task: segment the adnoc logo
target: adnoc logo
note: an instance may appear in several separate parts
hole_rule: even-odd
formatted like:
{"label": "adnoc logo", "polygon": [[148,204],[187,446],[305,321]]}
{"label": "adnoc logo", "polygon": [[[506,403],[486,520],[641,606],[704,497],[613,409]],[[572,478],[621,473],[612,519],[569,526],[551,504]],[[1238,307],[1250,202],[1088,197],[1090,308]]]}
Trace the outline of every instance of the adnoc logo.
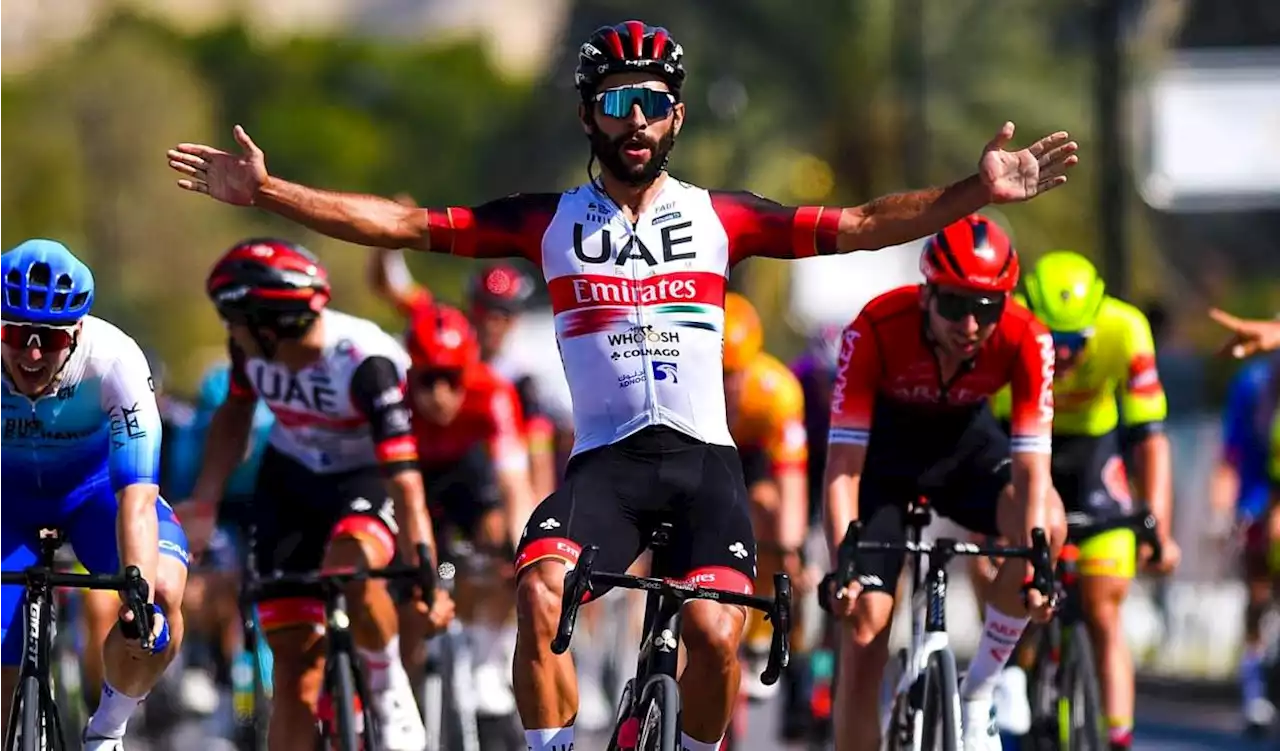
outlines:
{"label": "adnoc logo", "polygon": [[678,384],[678,364],[674,362],[662,361],[652,361],[652,368],[655,381],[662,381],[669,380],[674,384]]}

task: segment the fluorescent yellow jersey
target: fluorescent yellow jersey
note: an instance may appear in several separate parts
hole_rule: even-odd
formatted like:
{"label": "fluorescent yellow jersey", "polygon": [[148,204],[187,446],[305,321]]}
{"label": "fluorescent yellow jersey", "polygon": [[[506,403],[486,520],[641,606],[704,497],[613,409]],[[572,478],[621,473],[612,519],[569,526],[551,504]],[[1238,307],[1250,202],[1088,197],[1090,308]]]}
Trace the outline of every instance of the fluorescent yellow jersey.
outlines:
{"label": "fluorescent yellow jersey", "polygon": [[[1167,401],[1156,367],[1154,343],[1149,323],[1144,314],[1134,306],[1111,297],[1106,297],[1100,307],[1093,333],[1079,355],[1076,365],[1054,381],[1054,435],[1101,437],[1108,434],[1122,422],[1125,427],[1161,422],[1167,418]],[[1010,407],[1010,390],[1006,386],[991,400],[996,416],[1007,419]]]}
{"label": "fluorescent yellow jersey", "polygon": [[802,387],[793,373],[781,362],[762,351],[748,363],[740,399],[733,416],[730,432],[740,451],[761,451],[767,456],[774,473],[789,469],[806,470],[808,456],[807,437],[804,424],[804,404]]}

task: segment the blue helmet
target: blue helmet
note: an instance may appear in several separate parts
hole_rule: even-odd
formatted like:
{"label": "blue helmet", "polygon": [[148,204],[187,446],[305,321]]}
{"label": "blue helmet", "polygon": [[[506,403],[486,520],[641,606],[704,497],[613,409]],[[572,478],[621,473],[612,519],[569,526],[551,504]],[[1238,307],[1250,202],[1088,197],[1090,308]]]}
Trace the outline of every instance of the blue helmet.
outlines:
{"label": "blue helmet", "polygon": [[0,282],[3,288],[2,319],[7,322],[20,322],[58,326],[75,324],[88,314],[94,299],[94,282],[91,270],[61,243],[45,239],[30,239],[0,256]]}

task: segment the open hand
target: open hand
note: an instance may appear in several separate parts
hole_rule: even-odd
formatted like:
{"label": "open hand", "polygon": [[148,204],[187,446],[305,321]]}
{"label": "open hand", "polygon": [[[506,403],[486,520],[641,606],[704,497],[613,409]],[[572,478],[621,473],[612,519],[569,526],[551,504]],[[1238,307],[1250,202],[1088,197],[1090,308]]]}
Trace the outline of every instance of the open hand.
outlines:
{"label": "open hand", "polygon": [[247,206],[253,203],[259,190],[268,179],[264,153],[256,145],[241,126],[236,125],[233,132],[242,153],[234,154],[202,144],[182,143],[167,152],[170,167],[186,177],[177,181],[180,187],[194,192],[205,193],[215,199],[232,205]]}
{"label": "open hand", "polygon": [[1059,186],[1067,181],[1066,171],[1078,162],[1078,144],[1070,140],[1067,132],[1060,131],[1041,138],[1026,148],[1015,152],[1005,151],[1014,134],[1015,124],[1007,121],[984,149],[979,162],[979,174],[983,183],[988,188],[991,203],[1004,203],[1025,201]]}
{"label": "open hand", "polygon": [[1242,319],[1213,307],[1209,312],[1209,317],[1232,333],[1232,338],[1223,348],[1223,352],[1228,352],[1237,359],[1242,359],[1258,353],[1280,349],[1280,320],[1250,320]]}

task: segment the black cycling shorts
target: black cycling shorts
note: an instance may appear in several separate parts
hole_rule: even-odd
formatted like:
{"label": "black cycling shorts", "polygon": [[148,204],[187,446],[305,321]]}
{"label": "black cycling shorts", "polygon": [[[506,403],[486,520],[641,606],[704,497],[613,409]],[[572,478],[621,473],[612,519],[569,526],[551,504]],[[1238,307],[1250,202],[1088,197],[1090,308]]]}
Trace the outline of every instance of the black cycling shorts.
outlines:
{"label": "black cycling shorts", "polygon": [[[446,549],[448,541],[457,537],[467,540],[474,540],[476,529],[483,516],[492,510],[502,506],[496,472],[488,450],[478,445],[458,461],[442,464],[423,464],[421,468],[430,515],[438,544]],[[447,550],[441,550],[447,560]]]}
{"label": "black cycling shorts", "polygon": [[738,451],[743,470],[745,485],[748,489],[761,482],[777,480],[774,475],[772,461],[767,452],[760,448],[740,448]]}
{"label": "black cycling shorts", "polygon": [[1117,435],[1114,431],[1103,436],[1053,436],[1052,481],[1072,522],[1090,523],[1114,518],[1128,513],[1132,504],[1124,463],[1120,451]]}
{"label": "black cycling shorts", "polygon": [[706,444],[668,427],[650,427],[613,444],[583,452],[570,460],[563,485],[539,505],[527,523],[517,551],[516,566],[518,571],[545,559],[555,559],[573,566],[585,546],[599,546],[596,570],[624,573],[648,545],[653,532],[662,521],[672,523],[670,539],[661,556],[655,554],[654,575],[689,577],[699,585],[750,593],[756,572],[756,551],[741,464],[735,447]]}
{"label": "black cycling shorts", "polygon": [[[868,461],[859,485],[859,516],[863,523],[862,540],[901,544],[906,541],[906,509],[911,502],[924,496],[934,511],[972,532],[998,537],[998,502],[1001,494],[1011,481],[1010,447],[1008,438],[990,412],[984,409],[976,413],[955,443],[951,455],[934,458],[930,466],[918,473],[906,473],[886,463]],[[859,553],[858,565],[864,590],[894,592],[906,558],[904,553]],[[877,440],[873,429],[872,441]]]}
{"label": "black cycling shorts", "polygon": [[[316,473],[271,447],[267,447],[259,470],[254,495],[254,548],[257,572],[264,577],[275,571],[294,573],[312,572],[320,568],[330,539],[338,533],[370,537],[394,551],[397,531],[393,503],[380,470],[376,466],[338,473]],[[260,603],[260,616],[264,628],[325,622],[317,588],[273,584],[264,589]]]}

